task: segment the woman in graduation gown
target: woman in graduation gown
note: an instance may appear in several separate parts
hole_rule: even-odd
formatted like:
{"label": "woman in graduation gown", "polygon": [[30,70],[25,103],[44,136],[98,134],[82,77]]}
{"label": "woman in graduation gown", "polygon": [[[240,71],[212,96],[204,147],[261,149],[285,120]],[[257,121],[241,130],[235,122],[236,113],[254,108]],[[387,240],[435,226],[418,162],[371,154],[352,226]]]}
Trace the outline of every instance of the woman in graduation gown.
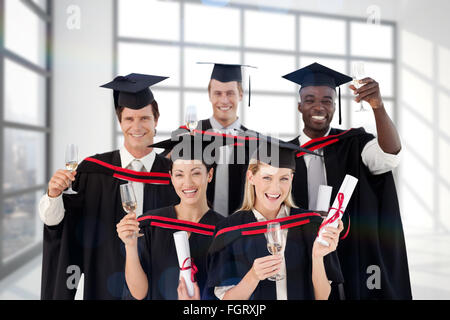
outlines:
{"label": "woman in graduation gown", "polygon": [[[203,149],[215,140],[205,141],[200,134],[195,136],[187,134],[178,140],[172,139],[163,141],[151,146],[157,148],[172,149],[172,166],[170,172],[172,184],[180,199],[179,204],[148,212],[137,220],[135,214],[130,214],[123,218],[117,226],[117,231],[120,238],[125,243],[126,251],[126,259],[125,274],[127,289],[124,298],[163,300],[178,300],[178,290],[186,297],[185,285],[181,286],[179,280],[180,269],[173,234],[178,231],[183,230],[188,232],[191,257],[191,278],[196,278],[195,289],[195,298],[199,299],[203,291],[206,281],[206,255],[213,238],[215,227],[224,217],[210,209],[207,201],[206,192],[208,184],[213,178],[213,168],[203,157]],[[139,231],[144,235],[138,239],[132,234]],[[200,152],[193,148],[201,145]]]}
{"label": "woman in graduation gown", "polygon": [[[319,214],[297,208],[294,204],[291,195],[291,188],[295,165],[294,153],[299,147],[278,140],[276,150],[278,157],[272,152],[273,157],[265,157],[261,147],[252,157],[247,173],[244,199],[242,208],[218,225],[215,238],[208,255],[208,277],[207,286],[218,299],[244,300],[248,299],[263,300],[306,299],[328,299],[331,291],[331,284],[343,282],[339,263],[335,252],[338,242],[339,234],[343,228],[341,221],[338,228],[325,227],[326,233],[322,236],[331,245],[327,247],[315,241],[322,219]],[[281,254],[269,255],[265,234],[268,222],[280,222],[283,235],[283,250]],[[284,279],[275,282],[267,279],[278,273],[284,275]]]}

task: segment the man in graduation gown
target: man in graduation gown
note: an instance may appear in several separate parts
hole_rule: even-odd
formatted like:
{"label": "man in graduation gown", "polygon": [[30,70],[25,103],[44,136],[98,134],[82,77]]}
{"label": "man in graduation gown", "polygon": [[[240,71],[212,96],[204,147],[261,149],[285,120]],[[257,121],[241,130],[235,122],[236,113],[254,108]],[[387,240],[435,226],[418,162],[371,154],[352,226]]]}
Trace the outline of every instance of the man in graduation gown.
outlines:
{"label": "man in graduation gown", "polygon": [[[158,105],[149,87],[165,79],[165,77],[131,74],[125,77],[120,76],[102,87],[113,89],[115,107],[124,137],[124,145],[118,150],[89,157],[80,163],[77,172],[73,174],[66,170],[58,170],[50,180],[47,193],[42,197],[39,206],[40,215],[45,225],[44,230],[41,299],[74,299],[80,274],[84,274],[84,299],[120,299],[124,288],[124,248],[116,232],[116,225],[125,214],[121,202],[119,186],[128,182],[132,184],[136,194],[138,216],[146,211],[177,203],[179,199],[170,183],[170,160],[158,155],[148,146],[152,144],[159,115]],[[68,186],[73,180],[73,188],[78,194],[61,194]]]}
{"label": "man in graduation gown", "polygon": [[[222,133],[235,135],[244,132],[249,131],[241,122],[237,114],[238,105],[243,100],[242,75],[242,69],[243,65],[225,64],[214,64],[208,89],[209,98],[212,106],[213,114],[210,118],[199,121],[197,128],[192,131],[201,132],[211,130]],[[224,216],[228,216],[238,209],[242,201],[245,178],[245,174],[248,164],[249,155],[245,154],[245,159],[238,158],[232,147],[222,147],[222,150],[219,162],[215,168],[215,174],[212,183],[208,186],[207,195],[208,199],[213,205],[214,210]],[[173,132],[173,135],[189,129],[183,125],[181,128]]]}
{"label": "man in graduation gown", "polygon": [[[365,101],[372,107],[377,129],[377,138],[360,128],[345,131],[329,127],[335,111],[336,87],[353,79],[319,64],[315,63],[282,77],[301,85],[298,109],[302,115],[304,126],[302,134],[291,142],[323,154],[323,158],[306,155],[297,159],[296,172],[293,183],[293,196],[298,205],[315,211],[319,184],[333,186],[331,202],[334,200],[345,175],[349,174],[359,179],[358,183],[347,208],[343,219],[345,223],[344,238],[338,249],[338,253],[344,276],[344,291],[347,299],[411,299],[409,271],[402,224],[396,190],[392,171],[398,164],[401,147],[400,138],[394,125],[385,110],[378,83],[370,78],[360,79],[360,88],[350,85],[356,96],[355,102]],[[341,123],[340,94],[339,88],[339,119]]]}

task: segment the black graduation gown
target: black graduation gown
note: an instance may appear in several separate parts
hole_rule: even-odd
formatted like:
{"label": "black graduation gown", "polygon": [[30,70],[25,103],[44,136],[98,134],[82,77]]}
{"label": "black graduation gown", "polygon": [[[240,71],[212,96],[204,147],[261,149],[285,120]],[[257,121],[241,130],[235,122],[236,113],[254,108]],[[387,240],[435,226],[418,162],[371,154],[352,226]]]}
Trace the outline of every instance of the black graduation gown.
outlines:
{"label": "black graduation gown", "polygon": [[168,172],[170,168],[170,161],[156,154],[151,173],[145,173],[122,169],[119,151],[114,151],[87,158],[79,166],[73,188],[79,194],[73,195],[63,195],[65,214],[63,221],[56,226],[44,226],[43,255],[41,289],[41,299],[74,299],[77,290],[67,283],[73,283],[74,272],[71,266],[75,266],[84,276],[84,299],[121,299],[125,282],[124,275],[125,252],[123,243],[117,235],[116,224],[124,217],[125,213],[122,208],[119,186],[129,180],[143,179],[147,182],[144,186],[144,211],[178,203],[179,199],[170,183]]}
{"label": "black graduation gown", "polygon": [[[228,215],[230,215],[234,212],[239,209],[242,204],[245,184],[246,175],[249,159],[251,155],[248,151],[245,155],[245,163],[240,165],[236,159],[236,154],[234,154],[235,158],[234,164],[228,164],[228,176],[229,180],[228,189]],[[214,204],[215,189],[216,181],[216,175],[214,175],[212,182],[208,185],[207,192],[207,198],[210,204]],[[196,130],[205,131],[213,129],[209,119],[200,120]],[[181,127],[173,132],[174,135],[179,134],[188,129],[185,127]],[[249,131],[247,128],[242,125],[240,129],[244,132]],[[160,154],[165,155],[171,151],[167,150]]]}
{"label": "black graduation gown", "polygon": [[[138,240],[138,251],[142,267],[147,275],[149,288],[146,299],[159,300],[178,300],[177,290],[179,282],[179,276],[180,270],[173,234],[178,231],[182,230],[190,232],[189,241],[191,257],[198,270],[195,275],[195,279],[200,289],[201,294],[203,294],[207,274],[206,269],[206,256],[215,231],[215,226],[225,218],[217,213],[211,210],[205,213],[201,220],[197,223],[190,222],[177,219],[176,212],[174,206],[171,206],[148,212],[145,216],[139,217],[141,232],[145,235]],[[133,299],[127,287],[123,299]]]}
{"label": "black graduation gown", "polygon": [[[330,206],[334,200],[346,174],[349,174],[359,179],[358,183],[343,217],[345,239],[341,240],[337,250],[345,280],[344,285],[346,299],[412,299],[406,249],[396,189],[392,172],[388,172],[380,175],[372,175],[362,161],[361,155],[364,145],[375,137],[365,132],[363,128],[353,129],[345,131],[332,128],[328,137],[313,140],[304,146],[312,150],[323,147],[327,179],[327,184],[333,188]],[[294,176],[292,194],[297,205],[308,208],[308,196],[306,167],[303,157],[298,157],[296,161],[296,171]],[[379,289],[366,285],[376,280],[368,278],[373,275],[370,266],[379,266],[381,285]],[[299,145],[298,137],[290,142]]]}
{"label": "black graduation gown", "polygon": [[[269,255],[265,233],[267,223],[279,220],[282,227],[289,227],[285,251],[286,272],[287,280],[287,296],[289,300],[314,300],[314,294],[312,280],[312,248],[318,232],[322,219],[319,214],[301,209],[291,208],[290,216],[265,222],[257,222],[252,211],[239,211],[228,217],[217,228],[217,233],[208,255],[208,293],[214,295],[214,287],[221,286],[237,285],[252,267],[255,259]],[[249,300],[276,300],[276,282],[265,279],[260,281]],[[331,253],[323,258],[328,279],[335,285],[343,281],[338,259],[335,253]]]}

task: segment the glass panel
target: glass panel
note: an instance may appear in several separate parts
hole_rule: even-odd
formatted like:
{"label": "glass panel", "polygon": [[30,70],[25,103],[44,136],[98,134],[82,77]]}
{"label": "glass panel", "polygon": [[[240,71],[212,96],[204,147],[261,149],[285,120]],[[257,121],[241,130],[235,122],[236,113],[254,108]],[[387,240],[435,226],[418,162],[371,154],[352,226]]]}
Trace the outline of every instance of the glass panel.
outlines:
{"label": "glass panel", "polygon": [[176,129],[181,124],[181,120],[179,119],[180,107],[180,95],[179,91],[168,91],[155,89],[153,92],[156,99],[158,103],[160,115],[158,122],[157,128],[157,132],[170,132]]}
{"label": "glass panel", "polygon": [[346,34],[345,21],[336,19],[301,16],[300,19],[300,50],[310,52],[321,52],[331,54],[345,54],[346,48],[346,41],[347,43]]}
{"label": "glass panel", "polygon": [[385,25],[370,24],[359,22],[352,22],[350,27],[351,29],[351,55],[384,58],[393,58],[393,27]]}
{"label": "glass panel", "polygon": [[258,131],[264,134],[270,134],[274,135],[279,134],[292,134],[294,137],[297,130],[296,126],[297,106],[297,97],[286,97],[254,94],[252,97],[252,104],[250,108],[246,107],[244,108],[245,118],[244,124],[247,128]]}
{"label": "glass panel", "polygon": [[118,70],[120,75],[126,75],[132,73],[141,73],[153,75],[166,76],[171,77],[168,79],[156,85],[158,86],[179,86],[180,82],[179,61],[180,51],[179,47],[139,44],[119,43],[118,54]]}
{"label": "glass panel", "polygon": [[5,69],[5,79],[7,79],[4,84],[5,93],[4,98],[5,114],[4,116],[6,121],[17,122],[33,125],[42,126],[46,126],[46,106],[45,102],[46,92],[46,85],[45,78],[5,58],[4,71]]}
{"label": "glass panel", "polygon": [[46,67],[46,56],[45,52],[46,48],[46,23],[42,20],[30,10],[20,1],[14,0],[5,0],[5,47],[10,50],[28,60],[44,68]]}
{"label": "glass panel", "polygon": [[33,132],[16,129],[4,128],[4,149],[3,170],[4,180],[3,182],[4,192],[9,192],[23,189],[46,183],[45,177],[45,164],[46,158],[45,154],[46,150],[45,137],[44,133]]}
{"label": "glass panel", "polygon": [[295,18],[293,15],[276,13],[252,11],[245,11],[245,46],[250,47],[255,47],[275,49],[295,50]]}
{"label": "glass panel", "polygon": [[204,88],[206,93],[213,68],[213,64],[197,64],[197,62],[209,62],[233,64],[240,64],[240,53],[237,51],[232,51],[200,49],[186,48],[184,52],[184,83],[186,87],[197,87]]}
{"label": "glass panel", "polygon": [[240,13],[238,9],[224,8],[193,4],[185,4],[185,41],[210,44],[232,45],[236,46],[240,45]]}
{"label": "glass panel", "polygon": [[119,36],[128,37],[147,38],[163,40],[179,40],[180,21],[180,4],[175,2],[160,1],[152,0],[119,0],[118,16],[119,24]]}
{"label": "glass panel", "polygon": [[296,61],[295,56],[285,55],[277,55],[253,53],[245,53],[245,63],[257,67],[257,69],[248,68],[251,78],[251,84],[252,90],[264,90],[275,91],[294,92],[297,85],[290,81],[285,80],[282,75],[292,72],[296,69]]}
{"label": "glass panel", "polygon": [[17,256],[42,239],[42,223],[39,218],[38,209],[38,203],[45,191],[41,191],[25,194],[21,196],[12,198],[8,198],[4,200],[3,224],[2,237],[3,262],[7,261]]}

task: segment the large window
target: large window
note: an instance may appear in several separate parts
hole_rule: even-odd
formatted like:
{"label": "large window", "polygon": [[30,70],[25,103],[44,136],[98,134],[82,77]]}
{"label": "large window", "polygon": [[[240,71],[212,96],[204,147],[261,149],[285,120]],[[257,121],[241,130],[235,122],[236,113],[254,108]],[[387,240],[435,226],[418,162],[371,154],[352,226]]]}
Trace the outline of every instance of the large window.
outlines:
{"label": "large window", "polygon": [[39,199],[45,191],[48,172],[49,144],[49,101],[50,83],[49,40],[51,16],[50,1],[44,0],[0,0],[0,68],[0,115],[1,119],[0,132],[0,261],[1,268],[0,278],[5,276],[39,252],[41,248],[42,227],[37,210]]}
{"label": "large window", "polygon": [[[344,17],[257,6],[233,4],[220,5],[220,1],[175,0],[171,1],[145,0],[116,0],[116,73],[121,75],[136,72],[170,76],[170,79],[152,88],[161,108],[161,117],[158,127],[157,141],[169,137],[170,132],[183,122],[185,107],[192,104],[197,105],[201,118],[211,117],[212,112],[207,93],[207,86],[211,71],[211,65],[197,65],[197,61],[239,63],[257,66],[256,70],[244,71],[244,90],[248,88],[248,79],[250,75],[252,91],[251,107],[246,103],[249,95],[245,95],[239,111],[243,124],[252,129],[265,133],[276,134],[285,139],[292,139],[301,132],[302,126],[300,115],[297,109],[298,87],[280,77],[285,74],[314,62],[319,62],[351,76],[353,63],[360,61],[364,62],[366,74],[376,79],[380,84],[387,111],[395,122],[396,91],[395,86],[395,41],[396,27],[394,22],[382,21],[378,24],[367,23],[364,18]],[[342,88],[343,128],[363,126],[372,133],[376,132],[373,112],[355,112],[360,108],[352,99],[352,93],[345,84]],[[115,140],[118,145],[122,143],[120,131],[116,130]],[[334,117],[332,125],[338,127],[338,116]]]}

